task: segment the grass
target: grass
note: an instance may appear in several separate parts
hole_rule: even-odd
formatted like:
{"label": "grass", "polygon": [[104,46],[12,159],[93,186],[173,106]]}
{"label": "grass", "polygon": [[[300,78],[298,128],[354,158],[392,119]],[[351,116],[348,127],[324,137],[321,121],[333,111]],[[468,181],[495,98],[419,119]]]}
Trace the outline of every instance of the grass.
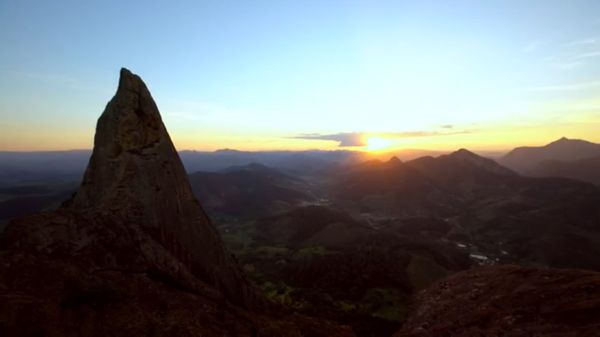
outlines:
{"label": "grass", "polygon": [[401,322],[405,319],[408,312],[408,296],[393,288],[372,288],[367,291],[362,301],[364,304],[365,310],[371,313],[371,316],[391,321]]}
{"label": "grass", "polygon": [[306,247],[299,249],[294,253],[294,257],[297,258],[310,258],[318,256],[322,256],[326,255],[330,253],[325,247],[321,246],[309,246],[311,247]]}
{"label": "grass", "polygon": [[296,289],[282,282],[274,283],[267,281],[261,285],[261,289],[262,289],[266,297],[271,301],[275,303],[281,304],[291,308],[298,309],[302,309],[306,304],[305,302],[296,300],[293,295]]}

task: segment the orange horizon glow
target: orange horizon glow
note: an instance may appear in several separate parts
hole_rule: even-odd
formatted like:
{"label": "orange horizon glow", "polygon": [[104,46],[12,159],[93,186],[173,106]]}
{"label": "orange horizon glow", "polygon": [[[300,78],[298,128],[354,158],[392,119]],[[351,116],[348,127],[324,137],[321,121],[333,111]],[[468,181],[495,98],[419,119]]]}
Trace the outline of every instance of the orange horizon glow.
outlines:
{"label": "orange horizon glow", "polygon": [[[213,151],[226,148],[244,151],[276,151],[287,150],[291,151],[320,150],[332,151],[337,150],[348,150],[380,153],[407,150],[451,151],[461,148],[465,148],[475,151],[507,151],[519,146],[542,146],[563,137],[586,140],[591,142],[600,143],[600,123],[570,123],[559,127],[495,125],[489,125],[469,133],[436,136],[395,138],[377,134],[367,134],[365,138],[366,146],[341,147],[336,141],[296,139],[279,134],[241,134],[224,130],[217,132],[206,131],[201,134],[193,132],[178,132],[167,127],[177,150]],[[94,129],[90,127],[72,132],[46,132],[38,131],[31,125],[5,129],[0,138],[0,151],[61,151],[77,149],[92,149]]]}
{"label": "orange horizon glow", "polygon": [[[465,148],[475,151],[506,151],[518,146],[541,146],[563,137],[600,143],[600,21],[596,18],[600,3],[552,2],[461,2],[450,6],[443,2],[383,2],[243,3],[231,7],[217,2],[194,2],[181,7],[162,3],[127,20],[118,20],[111,14],[135,12],[142,2],[49,4],[34,6],[19,1],[0,4],[3,27],[0,37],[5,47],[0,58],[0,151],[30,151],[92,148],[96,121],[117,88],[120,67],[126,67],[143,78],[161,112],[162,117],[176,148],[209,151],[226,148],[248,151],[290,150],[353,150],[375,152],[415,149],[447,151]],[[560,34],[549,33],[560,24]]]}

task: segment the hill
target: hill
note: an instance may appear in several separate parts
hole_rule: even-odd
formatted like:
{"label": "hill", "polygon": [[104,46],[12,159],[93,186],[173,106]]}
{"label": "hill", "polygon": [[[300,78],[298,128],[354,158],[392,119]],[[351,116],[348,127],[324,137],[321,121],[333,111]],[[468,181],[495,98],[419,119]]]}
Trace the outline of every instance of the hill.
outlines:
{"label": "hill", "polygon": [[194,193],[202,202],[211,214],[233,216],[247,219],[272,215],[289,209],[301,203],[312,200],[305,182],[274,169],[254,163],[244,166],[238,166],[227,168],[219,172],[196,172],[188,176]]}
{"label": "hill", "polygon": [[596,156],[600,156],[600,145],[583,140],[573,139],[568,139],[564,137],[560,139],[543,146],[535,147],[520,147],[516,148],[498,160],[503,165],[522,173],[528,173],[541,163],[548,160],[561,161],[573,161]]}

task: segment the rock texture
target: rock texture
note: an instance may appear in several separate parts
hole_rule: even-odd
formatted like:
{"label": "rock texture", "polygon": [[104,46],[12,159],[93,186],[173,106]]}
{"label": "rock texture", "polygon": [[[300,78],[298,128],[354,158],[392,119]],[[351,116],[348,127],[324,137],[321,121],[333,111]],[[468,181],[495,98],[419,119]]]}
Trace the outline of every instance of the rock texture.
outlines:
{"label": "rock texture", "polygon": [[72,199],[56,211],[34,215],[12,221],[0,238],[0,336],[297,336],[311,334],[317,336],[347,336],[350,330],[319,320],[279,312],[276,318],[263,298],[246,279],[232,256],[225,250],[218,234],[192,193],[184,169],[160,117],[159,111],[143,81],[126,69],[122,69],[117,92],[98,121],[93,152],[80,189]]}
{"label": "rock texture", "polygon": [[514,266],[496,266],[462,272],[440,282],[424,291],[418,296],[415,309],[401,331],[394,336],[399,337],[470,336],[565,336],[600,336],[600,273],[591,271],[564,269],[548,269],[526,268]]}
{"label": "rock texture", "polygon": [[[248,306],[256,304],[257,296],[248,284],[231,258],[225,251],[216,231],[193,194],[183,166],[161,119],[158,109],[147,88],[140,78],[127,70],[122,68],[117,94],[109,103],[98,121],[93,152],[81,188],[68,208],[72,210],[90,210],[102,212],[139,226],[140,230],[167,249],[172,255],[185,264],[193,275],[218,288],[232,301]],[[150,261],[157,259],[155,254],[147,253],[145,258]]]}

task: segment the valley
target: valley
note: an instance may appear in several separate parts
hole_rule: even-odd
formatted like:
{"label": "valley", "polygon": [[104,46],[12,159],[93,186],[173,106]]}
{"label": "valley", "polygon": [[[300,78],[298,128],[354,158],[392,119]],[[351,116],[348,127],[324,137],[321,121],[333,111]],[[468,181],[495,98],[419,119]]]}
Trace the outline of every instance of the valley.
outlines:
{"label": "valley", "polygon": [[[225,326],[206,328],[190,325],[196,316],[177,316],[189,305],[204,301],[206,310],[197,314],[207,320],[217,314],[231,320],[248,319],[234,326],[243,336],[266,324],[261,333],[274,336],[291,326],[315,336],[346,335],[365,337],[411,333],[419,323],[415,299],[429,306],[429,293],[454,276],[467,278],[540,268],[574,268],[600,272],[600,187],[569,177],[539,177],[516,171],[497,162],[515,165],[515,151],[495,161],[462,148],[450,153],[404,160],[392,155],[389,159],[371,159],[364,153],[345,151],[329,153],[323,151],[250,153],[227,150],[210,153],[182,153],[180,161],[150,96],[140,79],[123,69],[119,89],[98,123],[97,143],[82,180],[77,171],[90,153],[73,151],[56,157],[42,156],[46,163],[68,156],[76,160],[62,170],[46,170],[58,163],[39,168],[34,157],[7,161],[0,176],[7,177],[0,186],[0,219],[7,227],[1,238],[8,270],[21,278],[39,263],[70,277],[95,270],[123,270],[126,274],[95,276],[76,287],[83,289],[73,300],[69,294],[55,293],[68,281],[59,276],[50,280],[51,287],[27,283],[17,286],[21,292],[38,291],[53,299],[43,302],[47,319],[64,312],[51,304],[57,299],[70,306],[105,305],[121,309],[122,291],[145,301],[147,287],[161,284],[156,302],[144,302],[140,322],[157,320],[156,304],[171,307],[170,327],[153,327],[159,331],[170,331],[180,317],[192,336],[199,331],[218,334],[229,329]],[[547,146],[562,148],[584,144],[586,156],[593,145],[564,139]],[[200,297],[193,300],[171,296],[170,291],[190,292]],[[93,297],[98,286],[102,298],[109,296],[107,305]],[[128,325],[126,331],[140,332],[143,326]],[[539,160],[548,156],[529,154],[522,158]],[[97,324],[101,320],[95,311],[88,318]],[[451,289],[461,296],[463,290],[457,282]],[[25,246],[25,269],[18,262]],[[490,282],[489,291],[504,286]],[[18,282],[7,275],[1,282]],[[129,120],[138,118],[141,124],[130,124]],[[130,279],[134,288],[122,287]],[[50,270],[36,270],[41,277]],[[27,304],[21,310],[34,310]],[[579,289],[568,289],[579,296]],[[122,129],[129,133],[113,133]]]}

